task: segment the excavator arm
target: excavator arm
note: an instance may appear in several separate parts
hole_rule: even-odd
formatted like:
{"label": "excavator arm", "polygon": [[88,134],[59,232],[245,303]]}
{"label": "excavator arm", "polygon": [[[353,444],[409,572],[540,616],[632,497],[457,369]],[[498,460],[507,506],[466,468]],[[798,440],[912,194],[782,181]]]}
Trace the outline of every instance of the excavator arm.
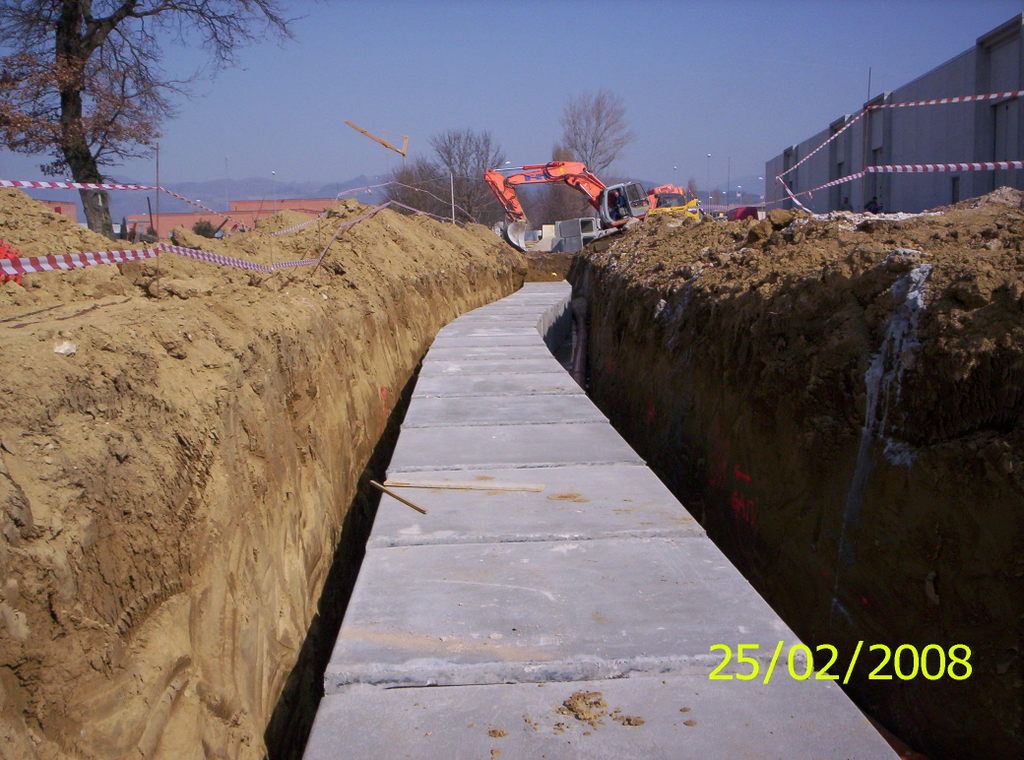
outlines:
{"label": "excavator arm", "polygon": [[607,187],[580,162],[556,161],[545,164],[518,166],[515,174],[504,174],[497,170],[489,169],[485,172],[485,179],[504,209],[509,220],[513,222],[526,221],[526,215],[518,199],[515,187],[520,185],[559,182],[567,184],[585,195],[592,206],[599,209],[601,192]]}

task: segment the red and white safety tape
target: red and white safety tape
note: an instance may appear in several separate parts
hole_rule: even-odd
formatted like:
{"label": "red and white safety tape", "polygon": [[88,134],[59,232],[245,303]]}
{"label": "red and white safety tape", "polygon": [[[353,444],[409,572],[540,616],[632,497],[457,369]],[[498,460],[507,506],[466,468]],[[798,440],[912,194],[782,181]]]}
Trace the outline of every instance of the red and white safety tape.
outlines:
{"label": "red and white safety tape", "polygon": [[152,258],[158,255],[160,251],[159,247],[146,249],[114,250],[62,254],[34,257],[23,257],[7,259],[0,259],[0,272],[11,277],[27,273],[77,269],[100,264],[113,264]]}
{"label": "red and white safety tape", "polygon": [[869,106],[868,110],[891,108],[897,108],[962,103],[1017,97],[1024,96],[1024,90],[1010,91],[973,95],[951,97],[886,104],[877,104]]}
{"label": "red and white safety tape", "polygon": [[100,251],[8,259],[0,259],[0,273],[11,276],[31,273],[85,268],[93,265],[122,263],[153,258],[164,252],[246,270],[265,272],[271,272],[284,268],[311,265],[319,262],[317,258],[278,262],[267,265],[166,243],[160,243],[151,248],[137,249]]}
{"label": "red and white safety tape", "polygon": [[372,208],[358,217],[341,222],[331,239],[317,257],[265,264],[167,243],[159,243],[151,248],[141,249],[111,250],[32,257],[0,258],[0,274],[11,276],[48,271],[79,269],[94,265],[121,263],[152,258],[164,252],[249,271],[270,272],[285,268],[319,264],[330,246],[344,230],[373,216],[388,207],[397,206],[421,215],[434,216],[427,212],[393,201],[389,201]]}
{"label": "red and white safety tape", "polygon": [[0,179],[0,187],[19,188],[68,189],[120,190],[148,191],[162,189],[156,186],[150,186],[130,184],[117,184],[85,183],[58,181],[28,181]]}
{"label": "red and white safety tape", "polygon": [[904,164],[869,166],[864,169],[864,173],[924,173],[970,171],[985,171],[1019,169],[1024,168],[1024,161],[1016,160],[1002,161],[951,163]]}
{"label": "red and white safety tape", "polygon": [[1007,170],[1016,169],[1024,169],[1024,160],[1010,160],[1008,161],[914,164],[902,164],[869,166],[860,171],[828,182],[807,190],[793,193],[780,176],[776,178],[783,187],[789,197],[802,208],[807,209],[797,200],[798,196],[813,194],[815,192],[862,178],[867,174],[882,173],[930,173],[953,172]]}
{"label": "red and white safety tape", "polygon": [[1014,90],[1001,92],[940,98],[884,104],[875,104],[867,106],[851,118],[844,126],[792,166],[778,175],[779,178],[793,171],[837,138],[870,111],[887,108],[902,108],[923,106],[965,103],[1024,96],[1024,90]]}
{"label": "red and white safety tape", "polygon": [[245,225],[232,218],[229,214],[216,211],[200,203],[161,186],[153,186],[130,184],[65,182],[9,180],[0,179],[0,187],[19,188],[54,189],[154,191],[159,191],[206,212],[229,219],[244,229]]}

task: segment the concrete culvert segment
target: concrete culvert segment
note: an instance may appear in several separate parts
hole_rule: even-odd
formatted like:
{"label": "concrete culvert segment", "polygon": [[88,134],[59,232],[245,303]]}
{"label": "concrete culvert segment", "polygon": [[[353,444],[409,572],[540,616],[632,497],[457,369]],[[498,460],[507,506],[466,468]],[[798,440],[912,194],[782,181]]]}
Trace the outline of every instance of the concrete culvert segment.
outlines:
{"label": "concrete culvert segment", "polygon": [[[386,497],[382,500],[341,631],[325,673],[325,692],[304,757],[309,760],[339,757],[528,757],[573,758],[674,757],[737,758],[756,748],[757,757],[896,758],[880,735],[834,683],[763,677],[772,653],[764,650],[737,670],[733,661],[721,667],[728,678],[708,680],[723,658],[710,646],[762,641],[800,647],[799,640],[713,544],[698,524],[615,431],[548,351],[571,334],[568,284],[528,284],[518,293],[464,315],[440,331],[426,356],[389,466],[388,481],[428,511],[426,516]],[[751,664],[763,673],[756,683],[737,680]]]}
{"label": "concrete culvert segment", "polygon": [[[775,210],[768,219],[690,226],[657,219],[604,252],[578,257],[570,278],[589,307],[588,375],[593,399],[803,641],[836,646],[838,669],[847,667],[859,642],[877,646],[867,667],[858,666],[846,689],[871,716],[919,751],[935,758],[1015,758],[1024,744],[1020,623],[1024,610],[1021,582],[1024,530],[1024,212],[1021,192],[1005,189],[931,214],[890,218],[838,213],[822,218]],[[968,662],[950,675],[951,654]]]}
{"label": "concrete culvert segment", "polygon": [[[385,211],[348,229],[329,249],[322,265],[266,276],[179,258],[34,275],[0,285],[0,395],[0,737],[0,756],[7,758],[264,758],[267,724],[299,726],[278,705],[302,648],[360,480],[400,395],[437,330],[460,313],[512,292],[521,284],[526,264],[484,228],[461,228]],[[28,256],[107,249],[112,243],[55,216],[17,191],[0,191],[0,240]],[[363,213],[358,204],[343,201],[319,223],[273,239],[257,231],[218,241],[177,233],[178,242],[265,264],[319,254],[340,222]],[[287,228],[296,221],[287,214],[270,217],[263,231]]]}

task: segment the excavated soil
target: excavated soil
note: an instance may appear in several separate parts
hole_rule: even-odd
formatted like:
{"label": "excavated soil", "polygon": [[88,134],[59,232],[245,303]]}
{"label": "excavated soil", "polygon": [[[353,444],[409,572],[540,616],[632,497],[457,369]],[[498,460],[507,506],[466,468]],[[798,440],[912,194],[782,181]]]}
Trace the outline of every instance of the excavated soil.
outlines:
{"label": "excavated soil", "polygon": [[[841,655],[829,672],[842,674],[859,640],[865,645],[847,690],[868,712],[907,743],[934,758],[1011,758],[1022,745],[1022,621],[1024,617],[1024,216],[1020,191],[1004,190],[995,195],[917,217],[838,214],[819,219],[778,209],[768,219],[692,224],[654,218],[604,252],[579,256],[569,279],[588,303],[590,391],[600,406],[807,645],[835,644]],[[884,655],[872,645],[970,646],[970,675],[962,680],[896,676],[892,660],[869,677]],[[912,653],[904,650],[903,675],[912,673]],[[939,663],[934,650],[928,667],[934,675]]]}
{"label": "excavated soil", "polygon": [[[263,758],[265,732],[313,617],[357,483],[404,387],[437,329],[460,313],[512,292],[522,283],[526,263],[484,228],[459,228],[385,211],[341,233],[320,267],[256,274],[172,256],[132,264],[26,275],[24,285],[0,284],[0,395],[0,740],[0,758]],[[217,242],[178,231],[178,243],[264,263],[316,256],[341,223],[366,209],[344,201],[318,223],[275,239],[263,234],[307,219],[287,213],[270,218],[260,230]],[[55,216],[16,191],[0,191],[0,239],[29,255],[110,248],[111,243]]]}
{"label": "excavated soil", "polygon": [[527,282],[557,282],[565,279],[574,258],[574,254],[559,252],[541,252],[527,251],[526,256],[528,266],[527,277]]}

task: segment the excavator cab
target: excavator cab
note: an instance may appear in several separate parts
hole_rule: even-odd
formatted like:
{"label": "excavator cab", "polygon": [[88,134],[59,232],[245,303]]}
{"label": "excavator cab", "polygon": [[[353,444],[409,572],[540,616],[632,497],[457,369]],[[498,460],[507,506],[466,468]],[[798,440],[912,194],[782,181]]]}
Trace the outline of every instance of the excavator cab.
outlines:
{"label": "excavator cab", "polygon": [[640,183],[630,182],[609,186],[600,195],[598,210],[602,220],[608,226],[621,226],[625,224],[631,219],[642,219],[648,212],[650,208],[650,203],[645,189]]}

